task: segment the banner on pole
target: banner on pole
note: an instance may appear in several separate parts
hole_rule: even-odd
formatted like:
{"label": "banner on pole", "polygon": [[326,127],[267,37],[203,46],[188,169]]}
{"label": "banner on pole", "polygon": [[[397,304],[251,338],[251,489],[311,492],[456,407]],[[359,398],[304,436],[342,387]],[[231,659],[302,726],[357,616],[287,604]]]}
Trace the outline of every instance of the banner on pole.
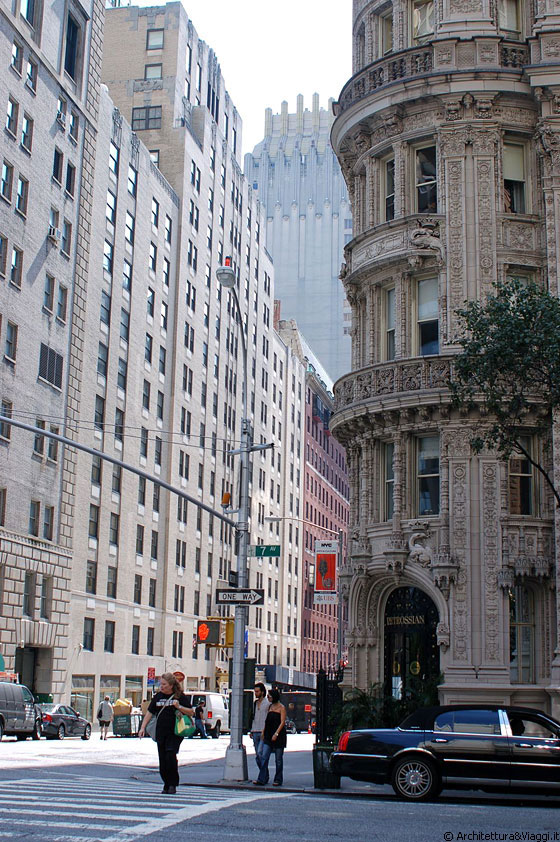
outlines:
{"label": "banner on pole", "polygon": [[315,545],[315,576],[314,599],[314,604],[329,603],[336,603],[337,599],[337,583],[336,579],[338,548],[338,541],[324,541],[316,540]]}

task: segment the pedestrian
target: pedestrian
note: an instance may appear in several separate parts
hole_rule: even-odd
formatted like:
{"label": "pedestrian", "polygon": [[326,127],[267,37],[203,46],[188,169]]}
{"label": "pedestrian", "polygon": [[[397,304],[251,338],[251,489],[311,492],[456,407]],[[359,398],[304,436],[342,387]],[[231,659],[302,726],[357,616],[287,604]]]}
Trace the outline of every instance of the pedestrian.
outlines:
{"label": "pedestrian", "polygon": [[138,734],[142,738],[146,732],[146,727],[153,716],[157,716],[155,736],[158,749],[160,775],[164,783],[162,794],[175,794],[179,779],[177,755],[183,738],[175,734],[175,726],[177,714],[193,716],[195,712],[188,706],[189,701],[182,691],[180,681],[171,673],[164,673],[160,680],[160,689],[152,698]]}
{"label": "pedestrian", "polygon": [[274,687],[268,693],[268,698],[270,705],[265,722],[262,738],[263,744],[261,756],[261,765],[258,778],[255,784],[261,786],[266,785],[269,773],[268,766],[270,756],[274,751],[276,767],[273,786],[281,786],[283,782],[283,755],[286,744],[286,731],[285,727],[286,715],[286,709],[280,702],[280,692]]}
{"label": "pedestrian", "polygon": [[107,740],[108,730],[110,725],[114,718],[113,707],[109,695],[105,695],[103,700],[100,703],[97,713],[97,717],[100,727],[100,740]]}
{"label": "pedestrian", "polygon": [[205,725],[205,721],[204,717],[205,711],[205,700],[201,699],[199,703],[195,709],[195,717],[194,721],[196,730],[194,735],[199,732],[201,738],[207,739],[207,735]]}
{"label": "pedestrian", "polygon": [[[262,764],[262,749],[264,744],[262,740],[262,735],[270,704],[267,698],[267,693],[265,685],[259,681],[254,687],[254,691],[255,699],[253,709],[253,716],[250,734],[252,738],[255,751],[255,758],[259,772]],[[268,768],[265,783],[269,783]]]}

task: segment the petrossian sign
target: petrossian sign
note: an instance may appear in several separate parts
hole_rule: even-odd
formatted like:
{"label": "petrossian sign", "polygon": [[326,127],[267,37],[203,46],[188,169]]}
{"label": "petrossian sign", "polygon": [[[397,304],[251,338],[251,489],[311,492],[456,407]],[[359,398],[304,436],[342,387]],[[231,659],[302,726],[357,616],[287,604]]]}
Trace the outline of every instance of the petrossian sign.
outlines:
{"label": "petrossian sign", "polygon": [[390,616],[385,618],[385,623],[387,626],[402,625],[421,625],[425,624],[425,619],[424,615],[406,615],[402,616]]}

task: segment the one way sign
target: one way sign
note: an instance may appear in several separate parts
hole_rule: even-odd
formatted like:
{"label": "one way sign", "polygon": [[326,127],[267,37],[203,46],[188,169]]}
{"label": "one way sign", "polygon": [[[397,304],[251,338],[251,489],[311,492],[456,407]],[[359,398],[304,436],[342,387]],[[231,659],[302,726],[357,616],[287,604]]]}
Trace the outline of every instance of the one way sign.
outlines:
{"label": "one way sign", "polygon": [[216,604],[235,604],[262,605],[264,602],[264,589],[251,588],[228,589],[230,590],[220,589],[216,590]]}

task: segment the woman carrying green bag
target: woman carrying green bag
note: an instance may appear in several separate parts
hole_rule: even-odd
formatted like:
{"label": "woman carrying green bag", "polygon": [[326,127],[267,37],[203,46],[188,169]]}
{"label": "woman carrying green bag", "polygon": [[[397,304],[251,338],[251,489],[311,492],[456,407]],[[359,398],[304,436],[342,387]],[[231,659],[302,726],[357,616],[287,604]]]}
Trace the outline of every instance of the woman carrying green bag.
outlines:
{"label": "woman carrying green bag", "polygon": [[188,699],[182,691],[182,686],[177,677],[170,673],[164,673],[161,678],[159,692],[155,694],[151,701],[139,731],[139,737],[143,737],[146,732],[146,728],[152,717],[157,716],[155,739],[158,747],[159,765],[160,774],[164,784],[162,794],[175,794],[179,781],[177,756],[183,737],[188,735],[188,724],[184,717],[192,717],[195,713],[188,705]]}

